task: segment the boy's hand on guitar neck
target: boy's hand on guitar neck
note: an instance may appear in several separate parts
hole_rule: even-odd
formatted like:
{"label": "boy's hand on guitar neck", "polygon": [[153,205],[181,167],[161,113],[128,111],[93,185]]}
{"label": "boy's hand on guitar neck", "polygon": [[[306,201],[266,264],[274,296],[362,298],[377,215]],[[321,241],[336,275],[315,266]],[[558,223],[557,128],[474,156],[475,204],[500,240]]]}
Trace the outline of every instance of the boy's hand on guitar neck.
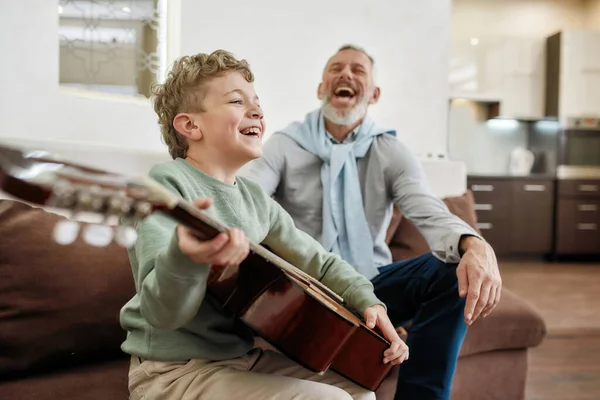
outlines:
{"label": "boy's hand on guitar neck", "polygon": [[376,326],[379,327],[384,337],[391,342],[390,348],[385,351],[383,362],[386,363],[399,364],[408,359],[409,357],[409,351],[408,347],[400,338],[397,332],[391,322],[384,307],[380,305],[375,305],[366,309],[364,315],[367,326],[372,329]]}
{"label": "boy's hand on guitar neck", "polygon": [[[238,265],[249,255],[249,242],[246,236],[242,230],[233,227],[227,234],[221,233],[212,239],[207,241],[200,240],[194,235],[192,231],[183,225],[177,226],[177,234],[179,247],[182,253],[196,263],[224,266],[233,266]],[[194,205],[201,209],[208,209],[212,204],[212,198],[201,198],[194,201]]]}

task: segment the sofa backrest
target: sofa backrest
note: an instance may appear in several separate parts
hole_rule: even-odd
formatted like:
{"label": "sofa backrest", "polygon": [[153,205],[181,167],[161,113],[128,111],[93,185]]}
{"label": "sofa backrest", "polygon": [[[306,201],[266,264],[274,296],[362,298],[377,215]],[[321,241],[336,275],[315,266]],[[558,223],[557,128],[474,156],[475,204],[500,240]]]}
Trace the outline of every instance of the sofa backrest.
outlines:
{"label": "sofa backrest", "polygon": [[0,377],[56,368],[122,356],[120,345],[125,337],[125,331],[121,329],[118,319],[120,309],[135,292],[131,271],[126,250],[114,244],[101,248],[91,246],[79,239],[71,245],[61,246],[52,239],[52,231],[56,223],[65,218],[18,202],[0,199],[0,246]]}

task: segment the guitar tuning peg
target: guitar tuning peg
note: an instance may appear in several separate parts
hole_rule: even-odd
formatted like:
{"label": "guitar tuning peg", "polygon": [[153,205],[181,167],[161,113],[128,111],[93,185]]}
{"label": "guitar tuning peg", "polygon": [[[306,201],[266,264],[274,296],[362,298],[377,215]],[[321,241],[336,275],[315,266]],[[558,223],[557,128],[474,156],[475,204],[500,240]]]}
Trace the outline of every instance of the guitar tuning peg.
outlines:
{"label": "guitar tuning peg", "polygon": [[136,231],[134,227],[128,226],[119,226],[116,230],[115,238],[115,242],[122,247],[127,248],[131,247],[136,241],[138,236]]}
{"label": "guitar tuning peg", "polygon": [[53,231],[53,237],[55,241],[59,244],[64,245],[72,244],[77,238],[80,230],[80,226],[78,222],[69,220],[62,220],[55,225]]}
{"label": "guitar tuning peg", "polygon": [[112,242],[114,236],[114,232],[112,228],[108,226],[104,225],[88,224],[84,229],[83,237],[86,242],[91,245],[98,247],[104,247],[108,245]]}

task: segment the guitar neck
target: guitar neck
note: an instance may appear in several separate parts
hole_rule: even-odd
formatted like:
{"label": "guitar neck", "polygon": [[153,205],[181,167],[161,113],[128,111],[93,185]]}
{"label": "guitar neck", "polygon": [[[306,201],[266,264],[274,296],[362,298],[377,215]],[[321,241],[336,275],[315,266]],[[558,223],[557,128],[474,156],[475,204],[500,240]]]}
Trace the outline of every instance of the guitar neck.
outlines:
{"label": "guitar neck", "polygon": [[[230,229],[223,224],[213,219],[197,208],[184,201],[179,201],[176,205],[169,209],[163,211],[176,220],[195,231],[197,237],[202,240],[209,240],[221,233],[227,233]],[[291,264],[270,251],[260,244],[250,243],[250,251],[260,256],[288,274],[303,282],[304,284],[318,287],[321,291],[325,292],[333,299],[340,304],[344,304],[344,299],[319,281]]]}

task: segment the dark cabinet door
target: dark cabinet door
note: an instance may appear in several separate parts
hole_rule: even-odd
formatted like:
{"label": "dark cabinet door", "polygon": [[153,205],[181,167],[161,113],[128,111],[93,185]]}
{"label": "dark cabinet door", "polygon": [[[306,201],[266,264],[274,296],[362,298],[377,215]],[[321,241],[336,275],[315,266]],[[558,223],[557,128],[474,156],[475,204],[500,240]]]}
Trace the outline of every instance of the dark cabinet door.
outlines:
{"label": "dark cabinet door", "polygon": [[[477,225],[483,237],[492,247],[495,253],[501,255],[510,253],[511,250],[510,235],[511,230],[510,219],[494,216],[482,217],[483,221],[478,221]],[[478,220],[481,218],[478,215]]]}
{"label": "dark cabinet door", "polygon": [[592,198],[600,198],[600,181],[596,180],[560,180],[559,183],[559,196],[564,197]]}
{"label": "dark cabinet door", "polygon": [[491,245],[497,254],[505,254],[510,252],[510,237],[512,218],[510,219],[512,195],[512,187],[510,181],[476,178],[471,178],[468,182],[469,189],[473,192],[478,222],[477,226],[485,240]]}
{"label": "dark cabinet door", "polygon": [[600,201],[596,199],[566,198],[560,198],[558,204],[557,213],[556,252],[562,254],[589,254],[600,253]]}
{"label": "dark cabinet door", "polygon": [[553,217],[553,197],[554,185],[552,180],[517,180],[513,181],[513,196],[511,244],[511,253],[528,253],[547,254],[552,251]]}

